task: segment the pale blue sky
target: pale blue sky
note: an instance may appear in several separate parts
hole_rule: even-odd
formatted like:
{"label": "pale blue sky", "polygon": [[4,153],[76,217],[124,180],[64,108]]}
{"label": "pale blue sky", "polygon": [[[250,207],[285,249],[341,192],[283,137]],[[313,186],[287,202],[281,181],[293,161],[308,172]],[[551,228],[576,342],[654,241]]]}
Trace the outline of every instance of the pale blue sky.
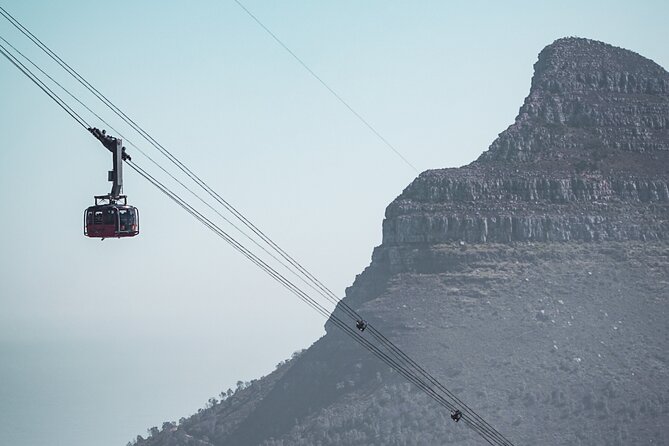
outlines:
{"label": "pale blue sky", "polygon": [[[82,213],[94,195],[108,192],[109,154],[3,58],[0,62],[0,196],[3,204],[0,237],[0,343],[8,346],[14,366],[3,369],[10,381],[27,380],[11,394],[17,401],[36,399],[43,377],[62,376],[51,389],[56,409],[42,416],[56,420],[50,439],[67,434],[57,391],[71,398],[67,376],[78,373],[89,349],[112,348],[114,356],[93,360],[93,368],[107,361],[114,370],[101,389],[92,381],[90,389],[117,399],[125,417],[109,444],[123,444],[146,427],[190,413],[238,379],[250,379],[270,371],[277,362],[309,344],[322,333],[323,320],[130,171],[126,172],[125,192],[142,213],[142,235],[132,240],[93,241],[82,237]],[[75,1],[46,2],[9,0],[3,6],[245,214],[340,295],[369,262],[372,248],[380,243],[383,209],[416,176],[244,13],[232,0],[192,2],[119,1],[106,3]],[[540,49],[561,36],[589,37],[635,51],[669,67],[669,8],[664,1],[615,2],[401,1],[272,2],[248,0],[244,3],[296,53],[420,169],[461,166],[474,160],[513,120],[529,88],[532,68]],[[110,118],[107,113],[2,19],[0,33]],[[40,428],[22,429],[0,421],[0,434],[9,429],[17,445],[39,444]],[[63,364],[45,360],[33,382],[26,378],[36,372],[30,354],[35,345],[47,345],[55,358],[67,358]],[[107,428],[104,418],[88,417],[78,437],[62,437],[62,444],[86,444],[86,434]],[[95,414],[88,393],[67,404]],[[0,400],[0,413],[17,418],[20,408]],[[123,393],[119,387],[148,389]],[[111,407],[107,419],[120,412]]]}

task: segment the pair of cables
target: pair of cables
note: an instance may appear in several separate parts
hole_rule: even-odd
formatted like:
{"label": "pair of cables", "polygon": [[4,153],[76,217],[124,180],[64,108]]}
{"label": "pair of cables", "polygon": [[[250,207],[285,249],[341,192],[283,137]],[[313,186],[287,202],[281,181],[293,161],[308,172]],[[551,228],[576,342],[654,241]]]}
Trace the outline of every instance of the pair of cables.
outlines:
{"label": "pair of cables", "polygon": [[[84,128],[90,129],[89,123],[65,100],[52,89],[44,80],[20,60],[23,59],[90,113],[113,130],[163,172],[240,233],[256,247],[260,249],[325,301],[313,296],[293,280],[232,235],[179,194],[174,191],[135,161],[126,161],[134,171],[277,282],[340,329],[348,336],[420,389],[441,406],[449,410],[491,445],[514,446],[511,442],[462,401],[433,376],[372,325],[367,323],[356,311],[334,293],[233,206],[104,95],[10,14],[0,6],[0,14],[139,135],[168,160],[186,177],[183,181],[118,131],[107,121],[1,36],[0,53]],[[212,205],[185,183],[191,181],[218,204]]]}

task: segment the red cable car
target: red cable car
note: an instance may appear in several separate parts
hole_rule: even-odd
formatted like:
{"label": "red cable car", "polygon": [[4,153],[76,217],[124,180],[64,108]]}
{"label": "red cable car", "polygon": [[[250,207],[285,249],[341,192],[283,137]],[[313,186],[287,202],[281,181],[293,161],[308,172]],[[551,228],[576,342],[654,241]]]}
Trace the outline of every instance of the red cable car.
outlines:
{"label": "red cable car", "polygon": [[131,160],[130,156],[126,154],[121,139],[112,137],[96,128],[89,128],[90,132],[113,154],[113,170],[108,172],[108,180],[113,183],[110,194],[94,197],[95,205],[87,208],[84,212],[84,235],[93,238],[113,238],[132,237],[139,234],[139,210],[133,206],[127,204],[127,196],[121,195],[122,189],[122,165],[124,160]]}
{"label": "red cable car", "polygon": [[111,238],[132,237],[139,234],[139,212],[137,208],[126,204],[126,197],[122,195],[123,204],[116,203],[98,204],[99,199],[105,200],[107,197],[96,197],[96,205],[87,208],[84,214],[84,234],[89,237],[96,238]]}

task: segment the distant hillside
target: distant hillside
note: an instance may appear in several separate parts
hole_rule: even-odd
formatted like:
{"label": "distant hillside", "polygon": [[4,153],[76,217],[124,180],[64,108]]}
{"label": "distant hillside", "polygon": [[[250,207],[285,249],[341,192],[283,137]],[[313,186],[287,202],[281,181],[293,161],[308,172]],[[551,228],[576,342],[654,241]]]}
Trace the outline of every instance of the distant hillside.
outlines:
{"label": "distant hillside", "polygon": [[[553,43],[540,52],[530,90],[514,123],[473,163],[462,168],[430,170],[418,176],[386,210],[382,244],[374,250],[370,264],[347,290],[345,300],[517,445],[601,445],[666,444],[669,437],[669,87],[669,72],[636,53],[587,39],[565,38]],[[167,423],[136,444],[140,446],[424,445],[483,445],[484,441],[464,425],[451,422],[447,412],[327,323],[327,334],[306,351],[278,367],[274,373],[246,385],[178,423]]]}

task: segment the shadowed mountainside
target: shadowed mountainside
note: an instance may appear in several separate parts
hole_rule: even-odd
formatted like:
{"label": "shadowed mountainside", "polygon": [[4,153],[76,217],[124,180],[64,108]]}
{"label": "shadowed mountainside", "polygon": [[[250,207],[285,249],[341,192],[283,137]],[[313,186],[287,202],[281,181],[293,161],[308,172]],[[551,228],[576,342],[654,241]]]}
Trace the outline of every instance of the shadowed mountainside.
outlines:
{"label": "shadowed mountainside", "polygon": [[[371,263],[346,292],[345,302],[356,309],[515,444],[592,445],[662,444],[669,435],[669,133],[669,72],[636,53],[587,39],[564,38],[546,47],[539,55],[530,91],[516,119],[473,164],[458,168],[424,171],[387,207],[382,244],[374,250]],[[455,425],[438,405],[327,323],[327,334],[307,350],[277,368],[275,372],[238,389],[189,418],[155,429],[150,438],[137,441],[138,446],[215,445],[480,445],[486,443],[461,423]]]}

